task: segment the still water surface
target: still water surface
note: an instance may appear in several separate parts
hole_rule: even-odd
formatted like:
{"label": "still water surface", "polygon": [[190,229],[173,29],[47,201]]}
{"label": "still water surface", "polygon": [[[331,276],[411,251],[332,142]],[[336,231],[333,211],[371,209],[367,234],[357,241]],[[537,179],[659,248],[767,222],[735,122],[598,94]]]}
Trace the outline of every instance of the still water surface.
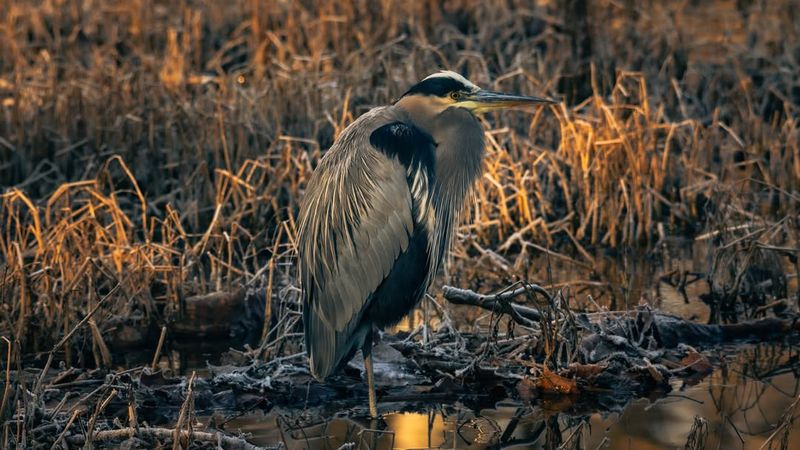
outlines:
{"label": "still water surface", "polygon": [[[227,422],[226,431],[248,433],[251,443],[266,445],[282,442],[288,449],[337,449],[348,443],[354,444],[351,448],[409,449],[432,448],[490,449],[495,448],[556,448],[571,437],[582,440],[580,448],[639,449],[668,449],[683,448],[696,415],[708,420],[707,449],[758,449],[771,434],[785,411],[798,396],[798,373],[800,369],[800,353],[795,347],[760,344],[720,350],[711,357],[718,359],[720,367],[710,376],[692,385],[683,381],[676,382],[671,393],[663,398],[634,400],[622,412],[596,411],[572,412],[568,400],[528,405],[510,400],[498,401],[495,407],[476,411],[459,404],[435,404],[415,410],[388,414],[381,423],[345,418],[338,418],[303,428],[290,425],[303,412],[282,410],[268,413],[253,413]],[[791,432],[789,448],[800,448],[800,424],[796,424]]]}

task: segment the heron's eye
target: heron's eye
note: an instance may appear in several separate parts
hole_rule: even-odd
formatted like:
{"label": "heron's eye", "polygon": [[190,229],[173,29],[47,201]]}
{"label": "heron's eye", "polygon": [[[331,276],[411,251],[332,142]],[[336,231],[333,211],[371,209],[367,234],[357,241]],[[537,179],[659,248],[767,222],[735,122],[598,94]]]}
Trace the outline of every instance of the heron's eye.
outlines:
{"label": "heron's eye", "polygon": [[460,99],[461,97],[461,93],[456,91],[457,92],[451,92],[450,95],[451,99],[456,101]]}

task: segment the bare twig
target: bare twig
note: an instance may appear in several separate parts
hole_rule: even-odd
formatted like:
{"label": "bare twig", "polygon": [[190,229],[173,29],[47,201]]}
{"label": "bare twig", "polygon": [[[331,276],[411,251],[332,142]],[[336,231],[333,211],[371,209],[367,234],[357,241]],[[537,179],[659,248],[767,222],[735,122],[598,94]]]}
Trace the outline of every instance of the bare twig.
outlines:
{"label": "bare twig", "polygon": [[539,310],[511,302],[516,297],[530,293],[536,293],[542,295],[550,302],[552,298],[546,290],[537,285],[531,284],[525,284],[516,289],[490,295],[480,294],[470,290],[446,286],[442,288],[444,298],[453,304],[457,304],[477,306],[490,311],[494,311],[510,315],[515,322],[527,327],[535,327],[542,316]]}

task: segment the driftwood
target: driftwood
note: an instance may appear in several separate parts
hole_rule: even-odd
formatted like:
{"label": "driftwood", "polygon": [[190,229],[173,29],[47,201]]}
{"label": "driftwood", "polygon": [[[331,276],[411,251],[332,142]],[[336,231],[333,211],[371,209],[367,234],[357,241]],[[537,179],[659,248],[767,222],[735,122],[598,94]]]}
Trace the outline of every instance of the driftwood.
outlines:
{"label": "driftwood", "polygon": [[[588,324],[588,316],[617,319],[605,327],[603,331],[618,335],[624,335],[632,330],[649,331],[660,347],[675,348],[680,344],[695,345],[716,345],[739,340],[783,339],[788,333],[800,331],[800,322],[795,319],[783,319],[770,317],[731,324],[705,324],[692,322],[672,315],[647,309],[578,315],[585,320],[578,321],[582,324]],[[444,298],[454,304],[476,306],[494,312],[507,314],[517,323],[524,326],[531,326],[543,317],[542,312],[534,308],[513,303],[513,299],[525,294],[546,292],[542,287],[530,284],[526,284],[519,288],[490,295],[480,294],[470,290],[444,286],[443,291]],[[641,330],[646,324],[647,330]]]}
{"label": "driftwood", "polygon": [[530,327],[542,319],[542,314],[536,309],[514,303],[511,301],[515,298],[522,295],[535,293],[544,294],[549,301],[550,295],[542,288],[535,285],[527,284],[513,290],[504,291],[500,293],[487,295],[474,292],[474,291],[447,286],[443,286],[443,295],[450,303],[475,306],[495,312],[507,314],[512,317],[515,321],[521,325]]}

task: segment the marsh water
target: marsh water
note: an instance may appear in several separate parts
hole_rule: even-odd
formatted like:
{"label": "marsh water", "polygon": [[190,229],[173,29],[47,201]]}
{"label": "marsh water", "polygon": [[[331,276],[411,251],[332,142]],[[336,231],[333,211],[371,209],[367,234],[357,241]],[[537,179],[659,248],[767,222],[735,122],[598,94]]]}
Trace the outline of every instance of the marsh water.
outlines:
{"label": "marsh water", "polygon": [[[681,381],[674,384],[672,392],[658,398],[634,400],[621,411],[573,411],[569,399],[528,405],[508,399],[498,399],[491,407],[475,410],[458,403],[426,405],[410,411],[406,405],[397,405],[399,411],[384,416],[385,423],[375,424],[363,419],[336,418],[303,427],[293,426],[297,421],[308,420],[301,410],[284,410],[267,413],[255,412],[231,420],[224,426],[227,431],[248,433],[251,443],[266,445],[282,443],[289,449],[337,449],[349,442],[355,443],[355,448],[407,449],[442,448],[488,449],[493,448],[556,448],[576,433],[581,433],[582,448],[641,449],[666,449],[683,448],[696,415],[708,420],[708,438],[705,449],[758,449],[771,434],[785,411],[798,396],[799,351],[794,347],[761,344],[721,349],[715,352],[721,366],[711,375],[695,384]],[[790,438],[789,448],[800,447],[800,427],[795,426]],[[512,431],[508,432],[511,422],[517,422]],[[368,431],[379,427],[381,432]]]}
{"label": "marsh water", "polygon": [[[800,350],[790,342],[756,343],[751,342],[704,350],[716,369],[710,375],[691,379],[674,378],[671,391],[633,400],[622,407],[565,397],[525,402],[518,399],[494,397],[491,392],[479,393],[470,401],[448,400],[444,402],[418,399],[414,402],[383,403],[380,409],[386,413],[381,421],[372,422],[351,410],[341,411],[334,405],[306,410],[302,405],[280,409],[224,412],[224,430],[234,433],[244,433],[252,443],[265,446],[281,443],[289,449],[389,448],[407,449],[430,448],[557,448],[568,441],[581,443],[567,448],[669,449],[683,447],[697,416],[708,422],[706,448],[758,449],[771,436],[784,413],[800,394]],[[708,247],[703,243],[666,245],[658,251],[644,256],[598,257],[599,273],[599,291],[588,289],[575,295],[576,307],[587,294],[606,305],[613,299],[619,309],[627,309],[644,302],[688,319],[704,322],[708,320],[709,308],[698,298],[707,288],[707,283],[699,282],[685,286],[686,297],[670,283],[668,273],[678,271],[701,272],[708,267]],[[221,349],[213,345],[201,349],[194,344],[188,347],[174,347],[169,359],[177,371],[204,370],[206,363],[214,364]],[[548,265],[552,282],[586,279],[587,275],[579,270],[548,261],[534,261],[543,269]],[[482,312],[473,308],[453,311],[453,316],[464,329],[478,330],[485,326]],[[421,325],[423,314],[419,310],[398,328],[408,331]],[[800,448],[800,424],[794,424],[790,435],[789,448]],[[795,293],[797,280],[794,275],[788,275],[789,293]],[[792,274],[791,267],[777,267],[786,274]]]}

